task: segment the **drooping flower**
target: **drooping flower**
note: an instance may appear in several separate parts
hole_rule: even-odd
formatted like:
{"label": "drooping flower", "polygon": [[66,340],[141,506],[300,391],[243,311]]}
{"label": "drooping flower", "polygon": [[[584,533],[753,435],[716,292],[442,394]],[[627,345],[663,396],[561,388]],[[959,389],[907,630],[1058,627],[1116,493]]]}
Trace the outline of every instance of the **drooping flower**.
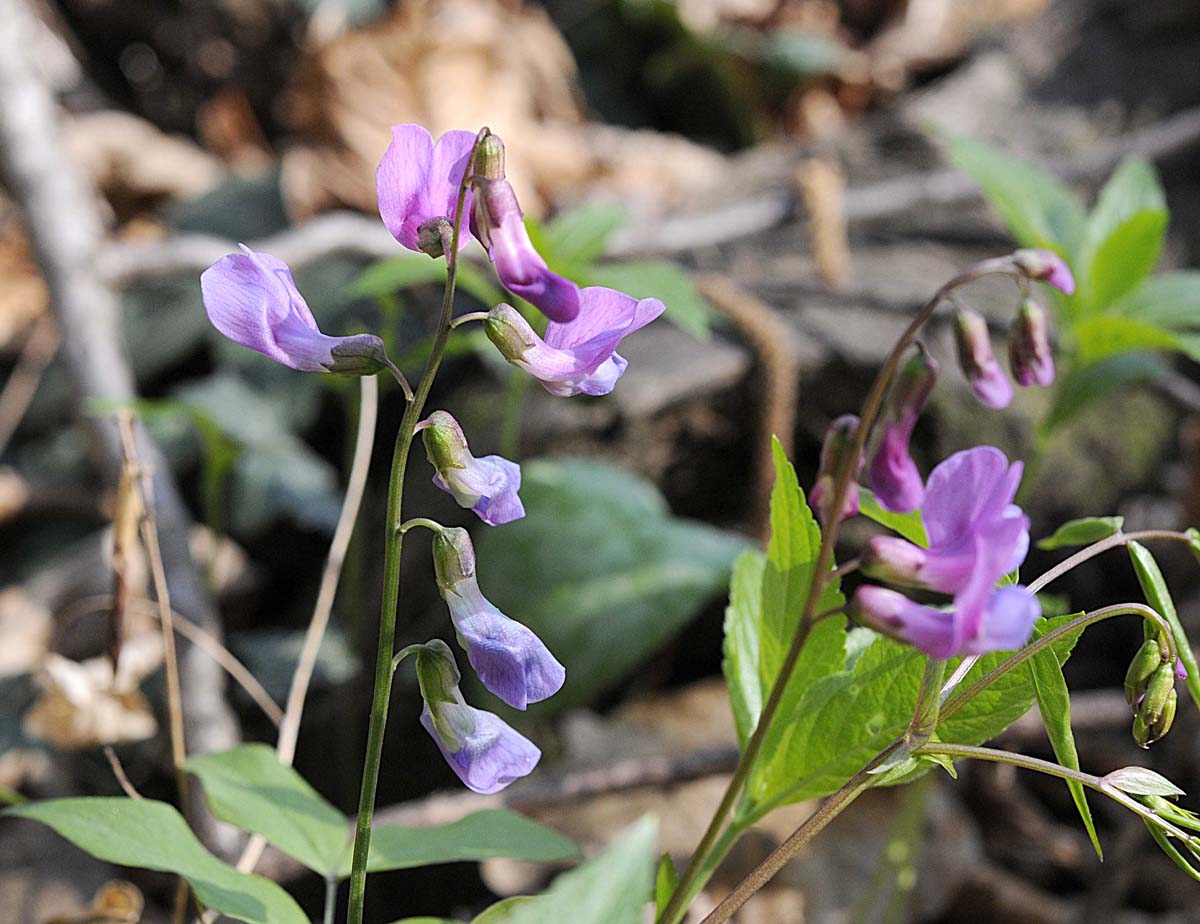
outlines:
{"label": "drooping flower", "polygon": [[[836,418],[827,429],[822,446],[818,474],[809,498],[810,504],[817,513],[819,522],[823,525],[829,525],[831,513],[832,495],[836,474],[851,446],[861,421],[856,415],[848,414]],[[857,479],[863,464],[861,452],[853,466],[839,518],[844,520],[858,514],[860,505],[860,494]]]}
{"label": "drooping flower", "polygon": [[998,409],[1007,407],[1013,397],[1013,386],[1002,370],[993,352],[985,318],[975,312],[963,310],[957,314],[955,320],[955,337],[959,364],[973,392],[980,402],[989,408]]}
{"label": "drooping flower", "polygon": [[580,312],[580,294],[578,286],[550,270],[531,242],[516,196],[504,173],[504,147],[498,136],[490,134],[481,143],[476,172],[478,177],[471,220],[472,230],[485,247],[500,279],[506,288],[535,306],[551,321],[568,322],[574,319]]}
{"label": "drooping flower", "polygon": [[1048,322],[1045,310],[1038,304],[1030,299],[1025,299],[1010,331],[1009,348],[1010,368],[1014,377],[1021,386],[1026,387],[1035,384],[1046,387],[1053,383],[1055,376],[1055,365],[1049,341]]}
{"label": "drooping flower", "polygon": [[505,615],[484,597],[477,584],[474,550],[466,529],[448,528],[435,532],[433,547],[434,562],[439,590],[449,609],[458,639],[467,652],[469,661],[486,688],[510,706],[523,710],[530,704],[547,699],[560,689],[565,679],[565,670],[536,635],[527,627]]}
{"label": "drooping flower", "polygon": [[[381,219],[395,239],[406,248],[438,257],[444,254],[443,240],[453,225],[459,190],[465,176],[476,140],[475,133],[459,130],[447,131],[435,143],[427,129],[417,123],[392,126],[392,139],[379,164],[376,174],[377,197]],[[460,234],[460,249],[470,241],[467,217],[470,213],[472,195],[467,192]]]}
{"label": "drooping flower", "polygon": [[495,793],[532,771],[540,759],[541,752],[535,745],[494,714],[467,705],[459,689],[460,675],[448,646],[438,639],[416,647],[417,673],[424,705],[420,720],[451,768],[467,787],[481,794]]}
{"label": "drooping flower", "polygon": [[437,410],[415,428],[421,432],[428,459],[437,471],[432,481],[438,488],[452,495],[459,505],[474,512],[488,525],[500,525],[524,517],[525,510],[518,494],[521,482],[520,466],[498,455],[491,455],[477,458],[471,454],[461,427],[451,414]]}
{"label": "drooping flower", "polygon": [[297,288],[289,269],[283,261],[268,254],[255,252],[242,245],[242,253],[230,254],[220,259],[200,275],[202,298],[209,320],[227,338],[293,369],[349,375],[376,374],[389,366],[382,340],[374,335],[364,334],[341,337],[327,336],[320,331],[310,310]]}
{"label": "drooping flower", "polygon": [[1071,295],[1075,290],[1075,282],[1071,270],[1063,259],[1051,251],[1040,249],[1021,249],[1012,254],[1013,264],[1025,275],[1031,279],[1043,281],[1067,295]]}
{"label": "drooping flower", "polygon": [[888,405],[880,426],[881,437],[869,466],[870,485],[882,507],[893,512],[909,512],[921,506],[923,496],[922,478],[909,451],[910,439],[917,420],[934,386],[939,368],[937,362],[919,345],[917,350],[901,367],[888,398]]}
{"label": "drooping flower", "polygon": [[665,311],[665,304],[653,298],[639,300],[618,291],[602,287],[590,287],[580,290],[580,311],[575,320],[563,323],[551,322],[547,327],[545,338],[541,338],[515,309],[504,303],[490,310],[485,326],[486,334],[507,360],[535,377],[550,394],[562,397],[584,394],[595,396],[609,394],[627,367],[627,361],[614,351],[623,338],[647,325]]}
{"label": "drooping flower", "polygon": [[863,558],[863,572],[871,577],[954,595],[953,608],[942,610],[918,604],[896,592],[876,587],[861,587],[855,600],[861,616],[871,626],[909,642],[937,658],[1017,647],[1026,640],[1041,610],[1036,597],[1019,584],[995,588],[1001,577],[1019,567],[1029,547],[1029,519],[1013,502],[1022,472],[1021,462],[1009,464],[1003,453],[992,447],[978,447],[952,455],[933,470],[926,487],[922,518],[930,546],[927,550],[896,537],[878,536],[869,540]]}

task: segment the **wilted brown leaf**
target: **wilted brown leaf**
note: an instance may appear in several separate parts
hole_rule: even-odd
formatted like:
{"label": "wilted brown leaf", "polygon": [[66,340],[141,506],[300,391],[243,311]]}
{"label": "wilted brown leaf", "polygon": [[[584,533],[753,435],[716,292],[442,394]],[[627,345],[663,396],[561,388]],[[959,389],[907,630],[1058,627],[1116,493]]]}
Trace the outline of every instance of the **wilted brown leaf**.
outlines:
{"label": "wilted brown leaf", "polygon": [[0,590],[0,677],[31,673],[41,664],[48,652],[52,631],[52,621],[49,609],[18,585]]}

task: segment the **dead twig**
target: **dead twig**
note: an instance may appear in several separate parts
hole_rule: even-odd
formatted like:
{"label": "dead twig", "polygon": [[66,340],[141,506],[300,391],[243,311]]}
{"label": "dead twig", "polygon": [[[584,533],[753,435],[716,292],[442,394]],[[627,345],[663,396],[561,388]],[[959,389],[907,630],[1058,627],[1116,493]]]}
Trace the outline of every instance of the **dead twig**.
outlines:
{"label": "dead twig", "polygon": [[139,800],[143,798],[130,781],[113,747],[107,744],[102,750],[109,763],[115,777],[123,792],[131,799]]}

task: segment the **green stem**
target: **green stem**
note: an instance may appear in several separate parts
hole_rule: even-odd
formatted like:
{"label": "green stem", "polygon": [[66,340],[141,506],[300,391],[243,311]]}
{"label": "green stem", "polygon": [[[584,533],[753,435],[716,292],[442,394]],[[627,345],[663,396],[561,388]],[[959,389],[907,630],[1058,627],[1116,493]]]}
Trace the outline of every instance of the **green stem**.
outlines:
{"label": "green stem", "polygon": [[421,527],[428,529],[434,532],[441,532],[444,528],[442,525],[430,519],[422,517],[414,517],[405,521],[398,527],[398,531],[403,534],[414,528]]}
{"label": "green stem", "polygon": [[355,831],[349,893],[348,924],[362,924],[366,879],[366,866],[393,672],[392,663],[399,592],[402,540],[402,497],[408,456],[425,403],[443,356],[450,333],[457,272],[457,259],[465,199],[473,164],[469,162],[459,191],[450,241],[443,242],[447,266],[447,279],[440,317],[425,369],[412,400],[408,402],[396,439],[389,481],[385,543],[384,588],[369,730]]}
{"label": "green stem", "polygon": [[332,876],[327,876],[325,880],[325,898],[322,922],[325,924],[335,924],[335,913],[338,881],[336,877]]}
{"label": "green stem", "polygon": [[[658,924],[678,924],[685,909],[685,895],[696,890],[702,869],[709,864],[709,855],[729,820],[758,756],[804,645],[811,632],[822,592],[832,577],[833,556],[840,525],[839,519],[835,517],[826,525],[798,626],[753,733],[747,742],[720,804],[667,905],[658,919]],[[955,289],[986,275],[1014,273],[1014,267],[1008,258],[984,261],[956,276],[941,287],[920,309],[893,348],[876,377],[865,401],[855,435],[836,472],[829,510],[841,510],[846,493],[855,475],[856,462],[862,455],[892,379],[908,348],[944,298]]]}

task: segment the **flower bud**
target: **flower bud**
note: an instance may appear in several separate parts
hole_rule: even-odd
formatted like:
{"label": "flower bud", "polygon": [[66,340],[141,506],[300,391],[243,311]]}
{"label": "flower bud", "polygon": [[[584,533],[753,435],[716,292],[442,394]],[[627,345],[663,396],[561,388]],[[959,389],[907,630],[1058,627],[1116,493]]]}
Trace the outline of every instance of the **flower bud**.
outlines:
{"label": "flower bud", "polygon": [[1140,715],[1134,716],[1131,732],[1132,736],[1136,744],[1141,748],[1146,749],[1153,740],[1150,728]]}
{"label": "flower bud", "polygon": [[330,350],[332,361],[328,368],[331,373],[347,376],[357,376],[374,375],[389,368],[390,364],[383,341],[377,336],[369,334],[361,334],[339,338]]}
{"label": "flower bud", "polygon": [[929,553],[912,543],[892,536],[876,535],[867,540],[861,558],[861,570],[868,577],[893,583],[916,587],[925,587],[920,575]]}
{"label": "flower bud", "polygon": [[432,549],[437,583],[441,590],[453,592],[456,586],[465,580],[474,579],[476,572],[475,553],[467,530],[459,527],[445,528],[435,532]]}
{"label": "flower bud", "polygon": [[538,338],[528,323],[515,308],[502,302],[490,310],[484,324],[485,333],[506,360],[517,365],[524,360],[527,353],[538,345]]}
{"label": "flower bud", "polygon": [[1049,341],[1047,316],[1045,310],[1033,300],[1025,299],[1010,331],[1009,348],[1010,368],[1014,377],[1021,386],[1026,387],[1035,384],[1045,387],[1053,383],[1055,375],[1053,355]]}
{"label": "flower bud", "polygon": [[1131,663],[1126,675],[1124,685],[1126,699],[1131,707],[1137,708],[1145,693],[1150,680],[1162,662],[1158,642],[1153,639],[1147,639],[1142,644]]}
{"label": "flower bud", "polygon": [[[832,502],[832,495],[836,474],[852,446],[860,421],[856,415],[847,414],[836,418],[827,429],[821,451],[820,466],[814,486],[809,497],[810,504],[816,510],[821,525],[829,525],[831,512],[828,507]],[[859,492],[857,479],[863,464],[862,453],[854,463],[839,519],[846,520],[859,512]]]}
{"label": "flower bud", "polygon": [[1006,407],[1010,403],[1013,392],[1012,385],[1001,369],[992,349],[987,324],[984,318],[976,312],[963,310],[957,314],[955,320],[955,337],[959,364],[973,392],[980,402],[989,408],[998,409]]}
{"label": "flower bud", "polygon": [[462,679],[452,653],[447,644],[439,639],[434,639],[424,645],[416,646],[416,671],[422,697],[428,703],[433,704],[457,701],[457,688]]}
{"label": "flower bud", "polygon": [[1175,679],[1173,663],[1160,663],[1150,679],[1139,707],[1138,714],[1149,727],[1155,726],[1160,719],[1167,701],[1173,692]]}
{"label": "flower bud", "polygon": [[1043,281],[1067,295],[1074,294],[1075,282],[1069,266],[1057,255],[1050,251],[1042,249],[1020,249],[1012,255],[1013,262],[1017,269],[1030,279]]}
{"label": "flower bud", "polygon": [[421,433],[429,462],[441,473],[445,470],[464,467],[470,459],[470,455],[465,435],[456,420],[446,411],[436,411],[414,428]]}
{"label": "flower bud", "polygon": [[505,147],[499,136],[489,132],[476,144],[474,152],[474,176],[486,180],[496,180],[505,178]]}
{"label": "flower bud", "polygon": [[1177,708],[1178,694],[1173,688],[1168,695],[1158,719],[1151,727],[1152,740],[1158,740],[1166,736],[1173,724]]}
{"label": "flower bud", "polygon": [[924,483],[909,451],[909,442],[917,419],[934,387],[939,369],[938,364],[919,344],[917,350],[901,367],[888,398],[889,404],[881,427],[882,435],[870,465],[870,482],[879,502],[885,509],[895,512],[909,512],[918,508],[924,499]]}

